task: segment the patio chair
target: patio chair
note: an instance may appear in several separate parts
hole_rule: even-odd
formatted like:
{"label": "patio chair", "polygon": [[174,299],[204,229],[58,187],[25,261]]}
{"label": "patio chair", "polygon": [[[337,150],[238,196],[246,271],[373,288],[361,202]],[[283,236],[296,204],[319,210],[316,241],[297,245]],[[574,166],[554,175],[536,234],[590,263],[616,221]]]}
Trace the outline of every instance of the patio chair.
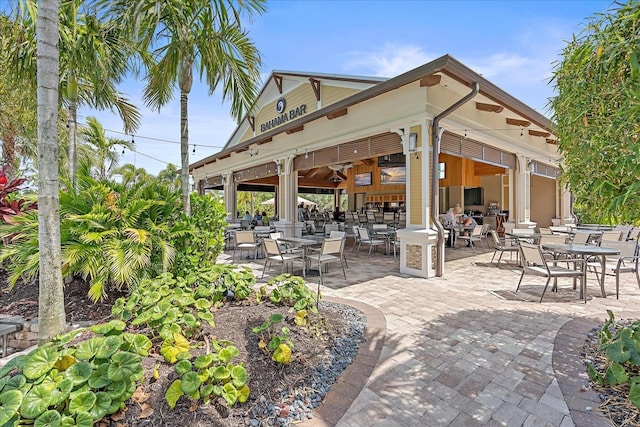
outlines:
{"label": "patio chair", "polygon": [[306,260],[310,263],[316,263],[319,271],[318,294],[320,296],[320,286],[323,285],[323,277],[322,270],[325,265],[339,261],[343,271],[343,275],[346,281],[346,272],[342,262],[343,258],[342,253],[343,243],[343,239],[338,237],[339,238],[328,238],[323,241],[321,250],[318,252],[307,253]]}
{"label": "patio chair", "polygon": [[239,250],[241,257],[243,252],[250,250],[254,252],[254,259],[257,258],[258,249],[258,245],[256,241],[254,232],[250,230],[242,231],[239,230],[235,232],[235,239],[236,243],[234,247],[233,259],[235,262],[236,256],[236,251]]}
{"label": "patio chair", "polygon": [[636,241],[606,241],[606,247],[616,248],[620,251],[620,255],[610,256],[606,257],[604,273],[598,270],[602,267],[600,261],[596,261],[588,260],[587,265],[588,270],[594,272],[598,278],[598,274],[604,274],[615,275],[616,279],[616,298],[619,299],[619,290],[620,274],[628,272],[635,273],[637,283],[640,289],[640,278],[638,270],[638,261],[640,257],[640,247]]}
{"label": "patio chair", "polygon": [[371,256],[373,249],[379,246],[386,246],[386,240],[372,238],[369,234],[367,228],[362,227],[358,227],[357,231],[359,235],[359,240],[357,250],[357,254],[359,255],[361,245],[364,244],[369,246],[369,256]]}
{"label": "patio chair", "polygon": [[623,240],[622,238],[623,233],[622,230],[614,230],[610,231],[603,231],[601,235],[599,241],[601,242],[606,240],[607,244],[612,241],[619,241]]}
{"label": "patio chair", "polygon": [[576,232],[573,236],[572,241],[571,239],[571,244],[586,245],[590,241],[591,233],[587,232]]}
{"label": "patio chair", "polygon": [[497,253],[501,253],[496,264],[498,266],[504,253],[507,252],[511,254],[515,253],[517,254],[519,250],[518,246],[510,246],[503,243],[500,239],[497,232],[494,230],[489,230],[489,234],[492,239],[494,247],[494,253],[491,262],[492,263]]}
{"label": "patio chair", "polygon": [[357,249],[360,242],[360,236],[358,230],[359,227],[356,225],[352,226],[352,227],[354,239],[354,244],[352,250],[353,253],[355,253],[356,249]]}
{"label": "patio chair", "polygon": [[305,275],[305,261],[301,253],[282,253],[277,241],[266,237],[262,242],[265,250],[265,262],[261,278],[263,278],[268,263],[270,267],[275,262],[282,264],[281,274],[283,273],[287,264],[291,264],[291,266],[296,259],[302,262],[303,276]]}
{"label": "patio chair", "polygon": [[456,238],[459,240],[468,242],[468,246],[471,247],[473,252],[475,253],[475,247],[473,242],[478,242],[483,245],[481,233],[482,233],[482,228],[479,226],[477,226],[472,229],[469,235],[461,235]]}
{"label": "patio chair", "polygon": [[[541,303],[551,280],[561,277],[573,278],[575,284],[575,279],[580,279],[581,289],[584,289],[585,277],[586,272],[583,259],[574,258],[565,262],[574,262],[576,268],[572,269],[558,266],[554,260],[549,260],[545,258],[541,248],[537,245],[524,242],[520,242],[520,252],[522,263],[522,272],[515,292],[517,293],[525,274],[530,273],[536,276],[546,277],[547,279],[540,300]],[[586,301],[586,293],[585,295],[585,303]]]}
{"label": "patio chair", "polygon": [[343,258],[346,267],[349,268],[348,265],[346,257],[344,253],[344,249],[346,244],[346,232],[344,231],[331,231],[329,238],[341,238],[342,240],[341,254]]}
{"label": "patio chair", "polygon": [[488,247],[488,234],[490,227],[490,225],[488,224],[482,224],[481,229],[481,242],[483,245],[483,247],[485,247],[484,245],[485,241],[487,243],[486,247]]}

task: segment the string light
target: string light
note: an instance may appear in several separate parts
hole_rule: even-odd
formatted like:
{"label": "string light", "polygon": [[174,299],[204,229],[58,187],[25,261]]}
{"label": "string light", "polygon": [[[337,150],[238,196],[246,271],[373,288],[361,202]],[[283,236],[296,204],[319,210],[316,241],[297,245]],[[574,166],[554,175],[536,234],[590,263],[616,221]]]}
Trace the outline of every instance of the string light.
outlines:
{"label": "string light", "polygon": [[134,144],[135,144],[134,136],[132,133],[131,138],[131,143]]}
{"label": "string light", "polygon": [[308,151],[309,150],[305,149],[305,159],[308,159]]}
{"label": "string light", "polygon": [[466,140],[467,136],[467,131],[465,128],[464,133],[464,137]]}
{"label": "string light", "polygon": [[524,128],[521,128],[520,137],[522,138],[524,134],[523,129]]}
{"label": "string light", "polygon": [[193,144],[193,148],[192,153],[196,154],[195,153],[196,151],[196,146],[197,145]]}
{"label": "string light", "polygon": [[125,152],[125,148],[123,145],[122,153],[124,156]]}

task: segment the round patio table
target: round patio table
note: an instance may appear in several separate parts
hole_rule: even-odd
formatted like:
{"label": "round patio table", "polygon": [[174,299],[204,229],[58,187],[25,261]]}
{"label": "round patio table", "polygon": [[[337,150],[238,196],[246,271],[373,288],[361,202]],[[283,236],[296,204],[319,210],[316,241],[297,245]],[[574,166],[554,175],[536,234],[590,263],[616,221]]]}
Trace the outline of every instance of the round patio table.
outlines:
{"label": "round patio table", "polygon": [[[541,246],[545,250],[550,251],[556,254],[566,254],[575,256],[579,256],[584,260],[591,256],[599,257],[602,270],[602,273],[600,279],[600,285],[602,297],[606,299],[606,293],[604,287],[604,276],[606,257],[608,255],[617,255],[621,252],[615,248],[609,248],[605,246],[585,245],[548,243]],[[580,291],[580,298],[586,300],[586,266],[584,272],[584,277]]]}

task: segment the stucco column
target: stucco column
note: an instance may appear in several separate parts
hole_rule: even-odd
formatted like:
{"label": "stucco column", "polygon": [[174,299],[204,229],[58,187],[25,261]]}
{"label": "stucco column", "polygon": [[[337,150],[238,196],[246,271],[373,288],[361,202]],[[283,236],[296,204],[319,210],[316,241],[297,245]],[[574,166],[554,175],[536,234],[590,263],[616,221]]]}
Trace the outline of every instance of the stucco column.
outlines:
{"label": "stucco column", "polygon": [[516,183],[514,188],[515,204],[516,213],[515,218],[516,227],[521,228],[531,228],[535,227],[535,223],[531,222],[530,217],[530,208],[531,204],[530,195],[530,177],[531,173],[528,165],[530,158],[522,155],[518,155],[517,160],[517,169],[515,172]]}
{"label": "stucco column", "polygon": [[293,165],[294,156],[290,156],[283,160],[282,174],[279,179],[281,203],[279,207],[279,220],[276,224],[276,229],[288,237],[293,236],[301,237],[302,224],[297,223],[297,188],[298,182],[297,171],[294,170]]}
{"label": "stucco column", "polygon": [[236,218],[237,205],[236,201],[237,195],[237,186],[233,179],[233,173],[229,172],[222,175],[223,183],[223,199],[225,207],[227,214],[227,219],[230,220]]}
{"label": "stucco column", "polygon": [[570,223],[574,222],[571,209],[572,205],[571,200],[571,194],[570,190],[557,179],[556,182],[556,191],[559,196],[557,214],[556,212],[557,218],[561,219],[561,224]]}

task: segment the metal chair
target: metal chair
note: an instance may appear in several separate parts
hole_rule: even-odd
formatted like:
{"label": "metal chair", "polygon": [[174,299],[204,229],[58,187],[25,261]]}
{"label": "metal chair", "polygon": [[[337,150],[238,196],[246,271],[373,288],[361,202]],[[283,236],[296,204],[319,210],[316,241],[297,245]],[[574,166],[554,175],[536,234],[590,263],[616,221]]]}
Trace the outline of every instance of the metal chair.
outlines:
{"label": "metal chair", "polygon": [[323,285],[323,277],[322,270],[324,266],[330,263],[339,262],[343,271],[343,275],[346,281],[346,272],[342,263],[343,258],[342,253],[343,243],[343,239],[338,237],[339,238],[328,238],[323,241],[321,250],[319,252],[308,254],[306,256],[306,260],[317,264],[319,272],[318,295],[320,295],[320,286]]}
{"label": "metal chair", "polygon": [[[637,283],[640,289],[640,278],[638,270],[639,251],[640,247],[637,242],[633,241],[608,241],[605,243],[606,247],[616,248],[620,251],[619,255],[606,257],[605,268],[600,274],[606,274],[615,275],[616,279],[616,298],[619,299],[619,290],[620,274],[627,272],[635,273]],[[595,262],[587,261],[587,268],[598,276],[601,265],[599,261]]]}
{"label": "metal chair", "polygon": [[265,262],[262,274],[262,279],[267,268],[268,263],[270,267],[274,261],[282,264],[281,274],[283,273],[286,265],[291,264],[296,260],[301,260],[303,271],[303,276],[305,276],[305,261],[301,253],[282,253],[276,240],[268,238],[264,238],[262,243],[265,251]]}
{"label": "metal chair", "polygon": [[[517,293],[524,276],[527,273],[547,278],[540,300],[541,303],[551,279],[556,279],[560,277],[566,277],[576,279],[580,279],[581,285],[581,289],[584,289],[585,277],[586,272],[584,262],[584,260],[575,258],[564,261],[575,263],[577,268],[580,263],[580,268],[572,269],[558,266],[554,260],[547,260],[544,256],[541,248],[537,245],[524,242],[520,242],[520,252],[522,263],[522,272],[516,290]],[[586,301],[586,292],[585,294],[585,303]]]}
{"label": "metal chair", "polygon": [[357,250],[358,256],[359,254],[361,245],[364,244],[369,246],[369,256],[371,256],[373,249],[378,246],[386,246],[386,241],[384,240],[371,238],[367,229],[363,227],[358,227],[357,229],[359,236],[359,240]]}
{"label": "metal chair", "polygon": [[234,247],[233,259],[235,262],[236,250],[240,250],[240,254],[242,257],[242,252],[246,250],[252,250],[254,253],[254,259],[257,258],[258,246],[256,242],[255,236],[254,232],[250,230],[244,231],[239,230],[235,232],[235,239],[236,243]]}
{"label": "metal chair", "polygon": [[623,240],[623,231],[621,230],[613,230],[611,231],[603,231],[601,235],[599,241],[601,242],[606,240],[607,244],[612,241],[619,241]]}
{"label": "metal chair", "polygon": [[331,231],[329,238],[341,238],[342,240],[341,254],[345,263],[345,267],[349,268],[348,265],[346,257],[344,253],[344,249],[346,244],[346,232],[344,231]]}
{"label": "metal chair", "polygon": [[481,246],[482,244],[482,238],[481,234],[482,232],[482,228],[478,226],[475,226],[469,235],[462,235],[458,236],[458,240],[467,241],[469,246],[471,247],[473,252],[475,253],[475,247],[473,243],[474,242],[480,242]]}
{"label": "metal chair", "polygon": [[494,253],[491,262],[492,264],[495,256],[499,251],[500,255],[496,265],[498,266],[504,253],[507,252],[511,254],[515,253],[517,254],[519,250],[518,246],[508,246],[502,243],[496,231],[494,230],[489,230],[489,234],[492,238],[494,246]]}

